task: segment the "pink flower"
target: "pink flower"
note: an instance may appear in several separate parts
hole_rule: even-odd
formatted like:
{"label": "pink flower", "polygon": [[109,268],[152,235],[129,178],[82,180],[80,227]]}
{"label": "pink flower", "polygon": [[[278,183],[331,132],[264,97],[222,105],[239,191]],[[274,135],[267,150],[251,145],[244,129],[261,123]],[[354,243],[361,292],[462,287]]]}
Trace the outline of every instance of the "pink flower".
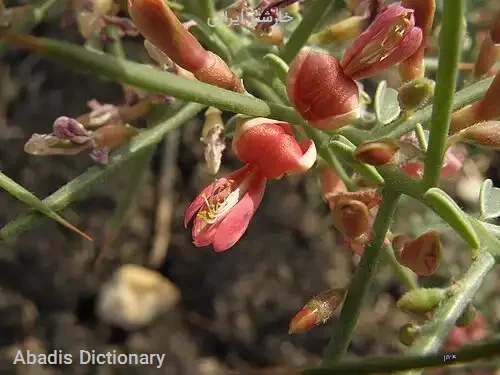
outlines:
{"label": "pink flower", "polygon": [[202,191],[188,207],[185,214],[184,222],[185,228],[196,213],[192,230],[193,243],[197,247],[212,245],[216,252],[226,251],[234,245],[243,235],[247,229],[249,224],[263,197],[267,180],[257,168],[248,164],[243,167],[217,180]]}
{"label": "pink flower", "polygon": [[341,65],[347,75],[356,80],[369,77],[376,74],[380,71],[398,63],[413,55],[418,49],[422,43],[423,35],[422,30],[415,26],[414,11],[406,8],[398,4],[392,4],[387,7],[379,14],[371,25],[357,38],[346,52],[341,62]]}
{"label": "pink flower", "polygon": [[301,116],[313,126],[322,129],[336,129],[347,125],[360,117],[359,89],[355,81],[344,73],[337,59],[327,54],[314,51],[309,48],[304,48],[293,61],[288,74],[287,91],[290,100]]}
{"label": "pink flower", "polygon": [[[454,176],[457,172],[461,170],[464,161],[466,157],[465,150],[458,152],[449,147],[445,154],[443,163],[440,174],[443,179],[448,179]],[[416,161],[412,161],[403,165],[401,169],[410,177],[419,178],[423,177],[424,167],[424,163]]]}
{"label": "pink flower", "polygon": [[263,175],[267,178],[271,178],[276,179],[280,178],[285,174],[293,174],[307,171],[315,163],[317,155],[315,145],[311,140],[297,141],[293,134],[292,127],[289,123],[263,118],[255,118],[250,120],[244,121],[238,124],[232,144],[232,149],[241,161],[257,166]]}

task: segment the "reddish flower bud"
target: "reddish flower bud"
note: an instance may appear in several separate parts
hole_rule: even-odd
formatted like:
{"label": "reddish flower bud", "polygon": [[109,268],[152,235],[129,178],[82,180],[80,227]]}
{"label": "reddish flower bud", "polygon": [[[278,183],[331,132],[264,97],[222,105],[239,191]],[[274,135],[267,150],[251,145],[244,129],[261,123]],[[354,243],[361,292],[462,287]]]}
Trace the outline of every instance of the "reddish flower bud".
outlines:
{"label": "reddish flower bud", "polygon": [[423,276],[429,276],[435,273],[440,264],[441,250],[438,233],[434,231],[428,231],[414,240],[405,242],[401,250],[400,245],[401,241],[396,238],[396,248],[395,246],[396,257],[401,264],[409,268],[418,275]]}
{"label": "reddish flower bud", "polygon": [[396,141],[388,140],[379,140],[375,141],[370,141],[361,143],[357,148],[354,155],[355,159],[370,165],[380,166],[392,163],[395,161],[396,154],[400,148]]}
{"label": "reddish flower bud", "polygon": [[334,226],[338,229],[341,234],[351,240],[355,240],[359,238],[368,236],[371,231],[371,216],[368,207],[363,202],[351,199],[342,199],[337,201],[334,207],[332,214]]}
{"label": "reddish flower bud", "polygon": [[428,36],[431,30],[433,24],[436,5],[435,0],[402,0],[400,5],[414,10],[415,26],[422,30],[422,41],[417,51],[407,59],[401,62],[400,67],[400,72],[401,78],[405,81],[409,81],[414,79],[423,77],[424,73],[424,55]]}
{"label": "reddish flower bud", "polygon": [[291,125],[287,123],[264,118],[254,118],[254,119],[243,121],[238,124],[232,143],[232,148],[236,155],[244,162],[257,166],[266,178],[280,178],[285,174],[289,174],[300,173],[308,170],[316,162],[316,149],[314,144],[311,140],[297,141],[294,136]]}
{"label": "reddish flower bud", "polygon": [[74,143],[79,144],[83,144],[89,141],[90,134],[80,122],[73,118],[62,116],[55,120],[53,127],[53,134],[57,137],[62,140],[69,140]]}
{"label": "reddish flower bud", "polygon": [[500,121],[487,121],[470,126],[455,134],[449,138],[449,144],[458,141],[462,141],[473,144],[496,150],[500,150]]}
{"label": "reddish flower bud", "polygon": [[344,73],[337,59],[324,53],[317,52],[305,47],[292,62],[288,75],[287,92],[291,102],[304,119],[310,122],[312,126],[322,129],[337,129],[350,123],[360,117],[359,89],[356,83]]}
{"label": "reddish flower bud", "polygon": [[490,31],[490,35],[491,39],[495,44],[496,45],[500,45],[500,11],[498,11],[493,25]]}
{"label": "reddish flower bud", "polygon": [[289,326],[289,334],[303,333],[318,325],[322,324],[329,320],[344,298],[346,291],[345,289],[330,289],[313,297],[292,319]]}
{"label": "reddish flower bud", "polygon": [[246,231],[250,222],[262,199],[265,191],[266,179],[257,168],[248,164],[243,167],[217,180],[202,191],[195,199],[186,210],[184,220],[185,228],[196,213],[192,230],[193,243],[197,247],[212,245],[215,252],[225,251],[232,247],[243,235]]}
{"label": "reddish flower bud", "polygon": [[130,16],[141,33],[154,45],[166,54],[178,65],[194,74],[196,78],[203,82],[215,85],[232,91],[245,92],[240,80],[220,57],[204,49],[189,31],[180,22],[164,0],[129,0],[128,4]]}
{"label": "reddish flower bud", "polygon": [[476,123],[492,120],[500,118],[500,105],[498,105],[498,99],[500,96],[500,70],[496,75],[487,91],[481,100],[465,107],[453,113],[451,117],[450,128],[451,132],[455,133]]}
{"label": "reddish flower bud", "polygon": [[398,63],[406,59],[415,53],[420,46],[423,38],[421,29],[415,26],[414,11],[406,8],[398,4],[392,4],[387,7],[377,16],[373,22],[353,43],[346,52],[341,62],[341,66],[346,74],[354,79],[360,79],[369,77],[375,75],[380,71]]}
{"label": "reddish flower bud", "polygon": [[496,44],[488,33],[481,42],[479,52],[477,59],[475,63],[473,72],[474,80],[478,80],[491,73],[492,69],[495,64],[500,58],[500,42]]}

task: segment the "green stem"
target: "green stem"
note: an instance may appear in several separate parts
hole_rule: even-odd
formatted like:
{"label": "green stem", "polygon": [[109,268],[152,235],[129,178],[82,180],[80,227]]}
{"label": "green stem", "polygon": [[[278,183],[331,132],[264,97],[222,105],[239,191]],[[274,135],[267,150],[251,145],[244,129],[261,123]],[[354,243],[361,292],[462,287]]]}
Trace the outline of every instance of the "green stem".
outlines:
{"label": "green stem", "polygon": [[[405,356],[399,355],[358,360],[343,361],[339,363],[326,366],[319,368],[313,368],[302,370],[297,374],[308,375],[343,375],[362,374],[389,373],[393,374],[397,371],[419,368],[441,367],[474,361],[479,359],[483,359],[497,356],[500,351],[500,337],[488,341],[466,346],[455,352],[456,359],[444,363],[444,355],[451,353],[439,353],[427,355],[411,355]],[[272,375],[279,375],[292,374],[283,370],[282,372],[278,371]]]}
{"label": "green stem", "polygon": [[287,63],[290,63],[294,58],[302,47],[307,43],[309,37],[320,23],[323,16],[333,7],[335,0],[315,0],[311,5],[300,23],[294,31],[284,48],[281,54],[282,59]]}
{"label": "green stem", "polygon": [[392,269],[399,281],[409,290],[418,288],[418,284],[414,273],[407,268],[401,265],[397,260],[394,254],[394,252],[391,246],[383,246],[383,251],[382,253],[384,261],[391,266]]}
{"label": "green stem", "polygon": [[426,151],[428,146],[424,131],[424,130],[421,124],[417,124],[415,128],[415,133],[419,143],[420,147],[423,151]]}
{"label": "green stem", "polygon": [[450,118],[453,102],[453,96],[455,89],[459,61],[464,27],[463,17],[465,12],[465,0],[445,0],[444,5],[440,49],[439,64],[437,74],[435,94],[430,135],[424,170],[423,185],[429,188],[439,185],[440,173],[445,150],[446,139],[448,135]]}
{"label": "green stem", "polygon": [[[185,105],[175,114],[167,120],[161,123],[149,130],[142,132],[128,143],[110,155],[110,162],[105,168],[101,166],[94,166],[59,189],[43,201],[46,205],[56,212],[61,210],[73,202],[83,198],[89,193],[91,189],[103,182],[104,178],[107,177],[117,170],[129,160],[138,156],[144,149],[161,141],[166,133],[171,130],[179,127],[189,119],[193,117],[206,106],[194,103],[190,103]],[[14,238],[21,233],[31,228],[43,218],[41,214],[32,211],[21,215],[4,226],[0,231],[0,237],[7,241]]]}
{"label": "green stem", "polygon": [[334,325],[333,331],[328,345],[325,352],[323,367],[326,367],[340,360],[348,348],[361,308],[369,289],[370,284],[378,264],[378,261],[382,252],[383,244],[391,223],[400,195],[384,187],[382,204],[379,209],[373,225],[374,238],[365,249],[355,272],[348,290],[346,298],[341,311],[338,324]]}
{"label": "green stem", "polygon": [[426,354],[434,352],[438,350],[446,339],[451,329],[465,308],[468,303],[470,303],[485,277],[495,264],[493,256],[488,252],[485,249],[472,264],[460,280],[454,283],[449,289],[451,294],[446,301],[441,304],[435,313],[432,320],[428,321],[422,328],[422,332],[410,348],[409,354]]}
{"label": "green stem", "polygon": [[215,9],[214,2],[213,0],[198,0],[199,2],[200,15],[203,17],[205,22],[210,18],[212,18],[215,13]]}

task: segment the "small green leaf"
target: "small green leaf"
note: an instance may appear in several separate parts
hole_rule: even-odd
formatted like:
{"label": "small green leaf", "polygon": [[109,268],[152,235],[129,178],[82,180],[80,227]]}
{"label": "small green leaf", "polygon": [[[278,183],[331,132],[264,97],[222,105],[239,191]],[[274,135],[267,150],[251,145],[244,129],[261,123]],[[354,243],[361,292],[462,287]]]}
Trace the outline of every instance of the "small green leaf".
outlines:
{"label": "small green leaf", "polygon": [[25,203],[41,213],[53,219],[62,225],[77,233],[89,241],[93,241],[92,238],[68,222],[30,192],[1,172],[0,173],[0,186],[19,200]]}
{"label": "small green leaf", "polygon": [[493,186],[492,180],[488,179],[483,182],[480,190],[480,194],[479,198],[481,219],[486,220],[494,218],[500,216],[500,189]]}
{"label": "small green leaf", "polygon": [[381,81],[378,85],[374,100],[374,105],[376,116],[379,122],[383,124],[388,124],[397,119],[401,111],[398,100],[398,94],[397,90],[387,87],[386,81]]}
{"label": "small green leaf", "polygon": [[480,247],[480,241],[475,231],[464,212],[460,208],[444,191],[438,188],[431,188],[425,193],[423,197],[426,203],[448,223],[473,249],[473,255],[475,256]]}

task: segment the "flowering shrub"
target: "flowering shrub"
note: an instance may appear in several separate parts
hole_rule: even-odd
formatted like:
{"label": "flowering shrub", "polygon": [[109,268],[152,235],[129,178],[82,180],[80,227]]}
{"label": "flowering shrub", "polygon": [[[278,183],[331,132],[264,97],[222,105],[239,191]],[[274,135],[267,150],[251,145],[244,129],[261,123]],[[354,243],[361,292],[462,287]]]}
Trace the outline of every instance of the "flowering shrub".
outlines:
{"label": "flowering shrub", "polygon": [[[39,55],[122,83],[125,101],[119,106],[89,101],[89,112],[74,119],[60,114],[46,134],[35,134],[26,142],[25,151],[32,155],[74,155],[85,151],[99,164],[42,202],[2,173],[1,187],[39,212],[90,238],[56,214],[106,174],[146,153],[139,167],[144,168],[151,156],[151,147],[162,140],[165,134],[206,109],[204,126],[200,133],[208,169],[215,176],[185,210],[184,227],[192,223],[191,236],[195,247],[211,247],[215,252],[236,251],[265,194],[266,184],[293,174],[303,176],[319,170],[323,196],[331,213],[332,225],[344,239],[344,246],[361,257],[348,287],[320,291],[291,318],[290,333],[303,333],[328,321],[342,305],[325,354],[323,369],[332,373],[388,372],[443,365],[440,350],[456,350],[457,362],[487,357],[500,346],[499,340],[462,348],[465,340],[483,339],[487,332],[482,318],[468,319],[476,328],[453,328],[461,315],[465,314],[481,283],[500,258],[499,227],[488,221],[500,216],[498,189],[488,180],[483,182],[478,203],[480,215],[465,213],[441,187],[441,182],[458,174],[466,161],[466,153],[457,151],[457,145],[500,150],[500,73],[498,66],[500,42],[500,13],[489,18],[471,74],[459,71],[465,31],[465,0],[444,0],[437,10],[435,0],[408,0],[387,4],[380,0],[345,1],[350,17],[333,24],[322,24],[323,15],[333,16],[338,2],[322,0],[294,1],[264,0],[254,6],[241,0],[223,10],[211,0],[188,1],[142,0],[115,1],[79,1],[71,4],[85,43],[84,47],[23,34],[2,6],[0,37],[4,43],[20,46]],[[392,357],[377,362],[337,363],[346,351],[378,263],[383,257],[408,291],[396,305],[410,314],[401,332],[401,341],[409,346],[408,356]],[[440,227],[414,235],[391,232],[392,217],[403,194],[421,202],[438,215],[470,247],[471,267],[458,279],[441,288],[422,288],[416,276],[429,277],[445,266],[441,253],[452,250],[443,245]],[[36,223],[39,213],[28,212],[1,228],[0,237],[7,242]],[[138,38],[151,58],[150,66],[126,59],[122,38]],[[232,152],[243,165],[225,176],[217,176],[229,139]],[[38,23],[56,1],[45,0],[30,6],[31,19]],[[147,129],[129,124],[152,114],[159,108],[168,110]],[[242,17],[237,24],[222,22],[207,27],[206,21],[222,14]],[[380,79],[375,94],[365,90],[360,79]],[[439,60],[435,76],[426,55],[438,49]],[[96,51],[91,41],[111,46],[112,54]],[[294,22],[280,23],[281,11],[291,12]],[[225,124],[221,111],[235,114]],[[304,374],[324,373],[315,368],[302,370]],[[329,46],[340,41],[347,44],[345,49]],[[439,32],[439,46],[432,44]]]}

